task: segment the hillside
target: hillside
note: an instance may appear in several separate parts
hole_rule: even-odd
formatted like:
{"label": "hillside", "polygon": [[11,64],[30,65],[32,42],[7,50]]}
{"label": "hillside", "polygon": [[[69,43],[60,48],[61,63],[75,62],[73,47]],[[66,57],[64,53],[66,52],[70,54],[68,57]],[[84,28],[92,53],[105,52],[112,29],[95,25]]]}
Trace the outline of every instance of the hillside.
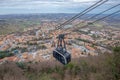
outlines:
{"label": "hillside", "polygon": [[[22,31],[26,28],[32,27],[36,27],[40,26],[42,22],[47,21],[52,21],[50,22],[56,21],[56,23],[61,23],[65,21],[63,20],[67,20],[69,19],[76,14],[63,14],[65,13],[57,14],[49,14],[51,13],[47,14],[47,13],[45,14],[25,14],[27,15],[23,14],[19,15],[21,14],[14,15],[16,14],[11,15],[13,14],[9,15],[0,15],[0,34],[6,34],[18,31]],[[119,21],[120,21],[119,18],[120,16],[119,15],[115,15],[115,16],[110,17],[104,20],[104,21],[108,23],[109,26],[118,27],[119,29],[119,24],[120,26]],[[92,16],[96,14],[86,14],[86,15],[78,19],[83,20],[85,20],[90,19],[88,18]],[[105,15],[106,14],[102,15],[99,17],[107,16]],[[93,18],[90,20],[94,20],[98,18]]]}
{"label": "hillside", "polygon": [[0,80],[34,80],[119,80],[120,78],[120,62],[119,64],[120,58],[120,47],[116,47],[115,49],[114,47],[114,54],[104,54],[94,57],[81,58],[72,60],[72,62],[65,66],[61,64],[56,61],[54,61],[34,63],[29,62],[29,63],[19,63],[8,62],[2,65],[0,65]]}
{"label": "hillside", "polygon": [[0,20],[0,34],[5,34],[14,32],[18,31],[22,31],[26,28],[30,27],[34,27],[40,25],[40,21],[39,20],[29,19],[31,20],[21,19],[2,19],[4,20]]}
{"label": "hillside", "polygon": [[48,20],[46,21],[53,21],[60,20],[64,18],[65,19],[70,17],[72,17],[70,16],[74,14],[31,14],[23,15],[25,14],[17,15],[13,14],[15,15],[0,15],[0,34],[6,34],[18,31],[22,31],[26,28],[35,27],[41,26],[39,25],[43,22],[42,21]]}

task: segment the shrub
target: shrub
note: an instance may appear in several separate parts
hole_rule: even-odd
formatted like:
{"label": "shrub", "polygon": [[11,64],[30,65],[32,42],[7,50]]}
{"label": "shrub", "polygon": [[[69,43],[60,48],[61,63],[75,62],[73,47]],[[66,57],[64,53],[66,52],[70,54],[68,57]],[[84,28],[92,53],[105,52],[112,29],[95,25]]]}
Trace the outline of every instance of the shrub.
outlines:
{"label": "shrub", "polygon": [[18,67],[22,69],[26,69],[26,64],[22,62],[18,62],[16,63]]}
{"label": "shrub", "polygon": [[0,59],[7,57],[13,56],[13,53],[11,53],[8,51],[0,51]]}
{"label": "shrub", "polygon": [[38,45],[38,49],[46,49],[48,48],[44,45],[40,45],[39,47]]}
{"label": "shrub", "polygon": [[113,61],[114,64],[111,66],[113,66],[112,70],[113,68],[113,74],[115,78],[115,80],[120,80],[120,46],[116,47],[112,50],[114,50],[114,54]]}

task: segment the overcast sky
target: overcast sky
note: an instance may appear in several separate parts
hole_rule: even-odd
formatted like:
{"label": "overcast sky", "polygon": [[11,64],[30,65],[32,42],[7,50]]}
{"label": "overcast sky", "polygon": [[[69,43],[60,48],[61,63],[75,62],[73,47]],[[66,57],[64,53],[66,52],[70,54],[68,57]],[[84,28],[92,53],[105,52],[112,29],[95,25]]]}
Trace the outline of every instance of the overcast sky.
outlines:
{"label": "overcast sky", "polygon": [[[91,5],[100,0],[0,0],[0,14],[19,14],[23,13],[21,14],[32,13],[77,13],[82,11],[87,8]],[[117,4],[120,4],[120,0],[109,0],[108,2],[92,11],[89,13],[97,13],[104,10],[109,8]],[[114,9],[106,13],[110,13],[116,11],[120,9],[120,6],[119,6]]]}

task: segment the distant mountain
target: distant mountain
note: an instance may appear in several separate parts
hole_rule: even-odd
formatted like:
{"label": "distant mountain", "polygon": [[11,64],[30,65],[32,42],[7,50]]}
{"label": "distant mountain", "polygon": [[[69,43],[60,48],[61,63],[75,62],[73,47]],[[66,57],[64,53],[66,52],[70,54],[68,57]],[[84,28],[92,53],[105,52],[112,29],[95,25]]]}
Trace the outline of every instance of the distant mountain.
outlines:
{"label": "distant mountain", "polygon": [[[74,16],[75,15],[76,15],[75,13],[71,14],[61,13],[56,14],[58,13],[53,14],[52,12],[52,14],[48,13],[44,14],[16,14],[4,15],[0,15],[0,34],[4,34],[12,32],[19,30],[21,30],[21,32],[24,28],[28,27],[37,26],[35,25],[40,25],[41,22],[46,20],[49,21],[56,21],[57,23],[61,23],[64,21],[62,20],[67,20]],[[112,16],[105,19],[103,20],[108,23],[108,25],[115,27],[120,27],[120,14],[119,14]],[[78,19],[87,20],[91,17],[95,15],[96,14],[87,14],[83,16]],[[108,14],[104,14],[100,16],[95,18],[90,19],[90,20],[94,20],[98,19],[107,15]]]}
{"label": "distant mountain", "polygon": [[[65,19],[69,19],[75,15],[77,14],[75,13],[71,14],[63,13],[50,13],[52,14],[48,13],[44,13],[46,14],[14,14],[4,15],[0,15],[0,19],[48,19],[52,20]],[[120,21],[120,14],[116,14],[118,15],[111,16],[104,20],[107,20],[113,22]],[[86,20],[95,15],[97,14],[87,14],[83,16],[78,19],[86,19]],[[103,14],[101,15],[91,19],[92,20],[100,18],[105,16],[109,14]]]}
{"label": "distant mountain", "polygon": [[53,14],[47,13],[43,14],[16,14],[4,15],[0,15],[0,19],[39,19],[37,18],[42,19],[50,19],[54,20],[55,19],[68,18],[73,16],[76,14],[70,14],[58,13],[59,14],[55,13],[56,14],[51,13]]}

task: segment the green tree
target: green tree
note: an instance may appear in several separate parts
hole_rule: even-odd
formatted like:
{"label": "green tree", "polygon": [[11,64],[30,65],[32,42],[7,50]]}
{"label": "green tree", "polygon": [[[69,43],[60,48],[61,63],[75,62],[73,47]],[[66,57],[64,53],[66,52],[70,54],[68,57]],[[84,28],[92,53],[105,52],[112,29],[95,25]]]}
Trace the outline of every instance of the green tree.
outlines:
{"label": "green tree", "polygon": [[8,51],[0,51],[0,59],[7,57],[13,56],[13,53],[12,53]]}
{"label": "green tree", "polygon": [[113,74],[115,78],[115,80],[120,80],[120,46],[116,47],[113,49],[114,53],[113,61],[114,63],[113,68],[114,66],[113,70],[113,73],[115,74]]}

